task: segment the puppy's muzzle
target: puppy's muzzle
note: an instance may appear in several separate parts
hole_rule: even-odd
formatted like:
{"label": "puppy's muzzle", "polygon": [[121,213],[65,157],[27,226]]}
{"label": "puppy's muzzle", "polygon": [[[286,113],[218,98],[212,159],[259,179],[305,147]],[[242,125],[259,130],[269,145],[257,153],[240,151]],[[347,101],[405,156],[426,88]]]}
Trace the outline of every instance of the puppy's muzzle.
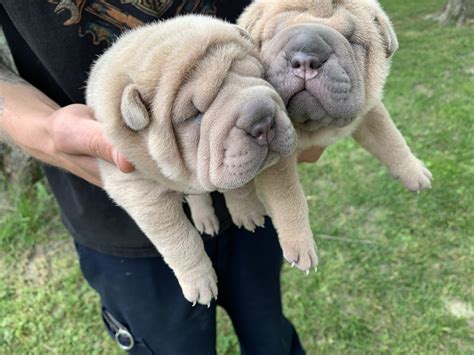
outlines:
{"label": "puppy's muzzle", "polygon": [[289,59],[290,65],[292,69],[292,73],[296,76],[306,81],[310,80],[316,77],[320,69],[329,58],[332,52],[331,48],[317,33],[310,31],[302,31],[302,32],[290,40],[285,50]]}
{"label": "puppy's muzzle", "polygon": [[319,24],[302,24],[289,27],[279,32],[269,44],[268,56],[265,60],[268,65],[267,78],[278,91],[287,106],[288,112],[293,122],[298,124],[298,127],[307,130],[313,130],[323,127],[331,126],[342,127],[347,125],[355,119],[362,109],[364,96],[363,80],[352,46],[343,34],[330,27]]}
{"label": "puppy's muzzle", "polygon": [[276,136],[276,127],[275,116],[277,108],[275,101],[267,94],[264,96],[255,96],[247,99],[240,105],[241,114],[237,122],[236,126],[246,132],[250,139],[252,140],[260,146],[267,147],[273,142]]}
{"label": "puppy's muzzle", "polygon": [[274,121],[273,117],[267,116],[259,120],[248,128],[246,131],[250,136],[254,137],[257,143],[262,146],[269,145],[273,140],[275,138]]}

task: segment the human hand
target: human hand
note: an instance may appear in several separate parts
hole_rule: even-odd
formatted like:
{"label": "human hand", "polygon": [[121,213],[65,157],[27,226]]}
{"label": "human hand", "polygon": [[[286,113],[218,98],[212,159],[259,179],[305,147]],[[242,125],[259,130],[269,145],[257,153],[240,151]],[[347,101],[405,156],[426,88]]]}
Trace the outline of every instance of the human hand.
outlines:
{"label": "human hand", "polygon": [[134,167],[117,149],[112,146],[103,133],[100,123],[94,119],[93,113],[92,109],[85,105],[75,104],[58,109],[49,116],[50,123],[50,131],[53,143],[49,158],[53,160],[52,164],[61,167],[86,180],[98,186],[102,186],[97,162],[97,158],[104,160],[116,165],[122,172],[126,173],[134,171]]}
{"label": "human hand", "polygon": [[92,110],[87,105],[75,104],[61,108],[42,94],[26,86],[23,90],[32,100],[21,103],[14,100],[21,95],[11,96],[7,102],[5,115],[1,116],[0,125],[7,135],[8,139],[32,156],[48,164],[62,168],[100,187],[101,181],[98,165],[97,158],[113,163],[122,171],[126,173],[134,170],[133,165],[108,142],[102,131],[100,123],[94,119]]}
{"label": "human hand", "polygon": [[325,147],[314,146],[301,152],[298,156],[298,163],[313,163],[317,162],[320,158],[325,149]]}

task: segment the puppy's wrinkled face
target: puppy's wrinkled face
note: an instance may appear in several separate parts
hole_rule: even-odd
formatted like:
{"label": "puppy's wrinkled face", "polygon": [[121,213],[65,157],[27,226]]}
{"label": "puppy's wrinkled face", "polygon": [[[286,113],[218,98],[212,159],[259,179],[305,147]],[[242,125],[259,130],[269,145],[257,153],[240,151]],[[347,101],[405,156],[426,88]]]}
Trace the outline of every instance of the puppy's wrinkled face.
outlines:
{"label": "puppy's wrinkled face", "polygon": [[288,1],[284,0],[258,0],[248,8],[239,21],[242,26],[250,31],[251,35],[260,46],[267,79],[277,90],[287,106],[289,114],[296,127],[306,131],[313,131],[326,127],[343,127],[350,124],[360,115],[366,112],[381,95],[384,82],[389,70],[390,58],[398,44],[389,20],[375,0],[353,0],[349,1],[313,0]]}
{"label": "puppy's wrinkled face", "polygon": [[[198,63],[176,95],[173,114],[173,124],[180,152],[186,165],[190,171],[196,171],[199,182],[209,189],[225,190],[242,186],[252,179],[260,170],[276,161],[280,156],[290,154],[295,146],[295,133],[290,121],[285,112],[284,104],[278,94],[263,79],[263,70],[255,57],[243,54],[237,47],[231,50],[233,43],[209,49],[205,57]],[[238,54],[231,60],[225,57],[231,53]]]}
{"label": "puppy's wrinkled face", "polygon": [[[143,83],[136,79],[136,91],[132,84],[130,93],[125,90],[121,101],[126,103],[121,110],[126,124],[146,138],[149,153],[165,176],[174,181],[178,181],[194,191],[208,191],[232,189],[242,186],[255,177],[259,171],[277,161],[280,156],[290,154],[296,147],[296,137],[294,129],[287,115],[284,103],[274,88],[263,79],[263,69],[258,59],[258,53],[252,42],[242,34],[242,30],[228,24],[215,23],[212,29],[193,22],[182,31],[190,31],[189,35],[178,41],[170,42],[170,46],[160,52],[169,51],[166,60],[144,59],[146,70],[152,73],[157,66],[162,69],[158,75],[143,75]],[[139,87],[155,88],[147,92]],[[145,119],[140,119],[141,113],[145,113]],[[133,118],[127,122],[126,116]]]}

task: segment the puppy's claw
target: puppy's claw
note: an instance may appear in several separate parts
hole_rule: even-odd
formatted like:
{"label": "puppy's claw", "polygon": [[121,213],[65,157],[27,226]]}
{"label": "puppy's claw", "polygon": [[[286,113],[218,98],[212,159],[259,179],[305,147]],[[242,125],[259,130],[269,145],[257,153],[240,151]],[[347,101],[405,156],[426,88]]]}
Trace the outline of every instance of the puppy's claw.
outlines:
{"label": "puppy's claw", "polygon": [[318,268],[316,265],[314,268],[315,273],[316,272],[318,272]]}
{"label": "puppy's claw", "polygon": [[257,212],[252,212],[248,214],[244,214],[242,213],[238,214],[235,212],[231,212],[233,223],[240,228],[243,228],[250,232],[255,233],[256,228],[264,226],[265,222],[264,215]]}
{"label": "puppy's claw", "polygon": [[290,267],[293,268],[295,267],[296,263],[294,261],[292,262]]}
{"label": "puppy's claw", "polygon": [[310,271],[308,268],[305,272],[305,275],[308,276],[310,272]]}
{"label": "puppy's claw", "polygon": [[194,225],[201,235],[202,234],[206,234],[211,236],[212,237],[219,234],[219,222],[216,217],[214,213],[210,214],[212,215],[195,216],[197,215],[193,216]]}
{"label": "puppy's claw", "polygon": [[200,276],[188,281],[189,280],[183,281],[180,274],[177,275],[184,296],[192,305],[194,307],[198,304],[206,306],[218,294],[217,281],[217,276],[211,264],[210,260],[205,260],[202,266],[200,265],[193,270],[195,274]]}
{"label": "puppy's claw", "polygon": [[208,310],[209,309],[211,304],[210,301],[207,305]]}

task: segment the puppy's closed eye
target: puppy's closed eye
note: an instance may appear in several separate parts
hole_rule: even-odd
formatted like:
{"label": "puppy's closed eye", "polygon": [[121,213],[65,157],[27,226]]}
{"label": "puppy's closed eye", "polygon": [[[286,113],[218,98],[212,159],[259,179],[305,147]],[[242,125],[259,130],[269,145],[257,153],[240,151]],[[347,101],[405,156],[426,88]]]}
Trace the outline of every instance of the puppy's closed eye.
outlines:
{"label": "puppy's closed eye", "polygon": [[204,113],[197,111],[196,113],[192,115],[185,119],[185,122],[191,122],[198,123],[200,124],[204,115]]}

